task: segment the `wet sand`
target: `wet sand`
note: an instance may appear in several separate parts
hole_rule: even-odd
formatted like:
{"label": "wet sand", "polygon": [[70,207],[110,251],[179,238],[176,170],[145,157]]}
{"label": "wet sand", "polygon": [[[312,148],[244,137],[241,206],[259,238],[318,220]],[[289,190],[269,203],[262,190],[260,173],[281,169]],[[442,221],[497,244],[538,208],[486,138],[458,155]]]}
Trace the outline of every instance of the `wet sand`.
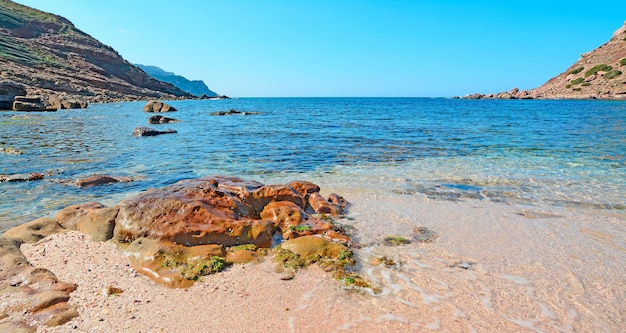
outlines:
{"label": "wet sand", "polygon": [[[123,256],[108,243],[94,243],[78,232],[54,235],[34,245],[23,245],[22,250],[34,265],[49,268],[61,280],[77,283],[79,287],[71,296],[70,304],[78,305],[79,317],[60,327],[41,327],[38,332],[185,332],[189,331],[364,332],[622,332],[626,330],[626,269],[626,212],[613,210],[590,210],[553,207],[532,207],[473,200],[455,202],[427,199],[423,197],[342,187],[328,189],[346,196],[353,204],[347,217],[338,222],[354,227],[353,238],[360,247],[355,250],[359,264],[356,269],[380,289],[379,293],[350,290],[320,269],[313,267],[299,272],[292,281],[282,281],[269,258],[259,264],[235,265],[224,272],[206,277],[187,290],[165,288],[134,272]],[[383,241],[386,236],[414,237],[416,227],[425,227],[439,235],[433,242],[419,242],[398,246],[386,246]],[[112,296],[102,291],[109,285],[124,291]],[[385,265],[376,263],[383,256],[394,261]]]}

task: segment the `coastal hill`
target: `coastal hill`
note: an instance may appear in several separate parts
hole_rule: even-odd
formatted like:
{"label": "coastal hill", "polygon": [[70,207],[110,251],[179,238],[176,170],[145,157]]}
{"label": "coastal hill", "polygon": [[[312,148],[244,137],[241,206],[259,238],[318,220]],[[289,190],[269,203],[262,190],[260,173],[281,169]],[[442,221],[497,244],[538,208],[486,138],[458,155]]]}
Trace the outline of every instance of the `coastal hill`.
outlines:
{"label": "coastal hill", "polygon": [[514,89],[508,92],[487,95],[479,94],[468,95],[464,98],[477,99],[485,98],[508,99],[529,99],[533,98],[542,99],[626,99],[626,23],[616,31],[608,42],[589,52],[582,54],[581,58],[562,73],[548,81],[540,87],[529,90],[522,90]]}
{"label": "coastal hill", "polygon": [[217,97],[218,94],[209,89],[205,83],[201,80],[190,80],[184,77],[171,72],[168,72],[156,66],[151,66],[139,64],[134,65],[140,68],[149,75],[158,80],[169,83],[177,87],[186,92],[198,97],[200,97],[204,95],[208,97]]}
{"label": "coastal hill", "polygon": [[182,97],[192,97],[190,94],[170,84],[155,79],[124,59],[113,49],[78,29],[68,20],[62,17],[41,11],[6,0],[0,0],[0,60],[2,67],[0,74],[0,81],[13,81],[24,85],[29,95],[49,96],[62,93],[95,102],[105,102],[119,100],[139,100],[151,98],[172,99]]}

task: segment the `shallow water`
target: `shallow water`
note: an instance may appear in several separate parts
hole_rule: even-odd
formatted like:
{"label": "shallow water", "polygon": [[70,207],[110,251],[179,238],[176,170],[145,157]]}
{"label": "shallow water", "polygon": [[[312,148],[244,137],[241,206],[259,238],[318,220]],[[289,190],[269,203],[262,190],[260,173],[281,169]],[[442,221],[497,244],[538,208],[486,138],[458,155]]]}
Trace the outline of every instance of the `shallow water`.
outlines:
{"label": "shallow water", "polygon": [[[113,203],[131,193],[169,184],[181,179],[213,174],[228,174],[268,182],[336,176],[336,181],[368,183],[372,178],[380,181],[379,185],[400,193],[410,193],[448,200],[472,198],[545,205],[574,206],[624,210],[626,203],[626,103],[601,101],[481,101],[449,99],[387,98],[291,98],[287,99],[240,99],[213,101],[171,101],[180,111],[166,114],[183,122],[151,127],[177,129],[177,134],[138,138],[131,136],[133,128],[147,125],[148,114],[141,111],[143,102],[91,105],[86,110],[63,110],[53,113],[0,112],[0,147],[18,149],[22,155],[0,154],[0,174],[39,172],[46,175],[45,181],[0,184],[0,231],[71,204],[92,200]],[[78,178],[100,173],[134,177],[135,182],[81,190],[63,183]],[[255,115],[210,116],[210,112],[231,109],[260,113]]]}
{"label": "shallow water", "polygon": [[[381,289],[381,293],[353,296],[347,303],[373,307],[371,318],[364,314],[357,321],[343,323],[342,327],[358,331],[367,323],[401,323],[413,330],[455,331],[616,332],[624,329],[626,238],[626,102],[589,101],[480,101],[447,99],[241,99],[214,101],[171,101],[181,111],[165,114],[183,122],[149,127],[177,129],[177,134],[138,138],[132,136],[133,127],[144,126],[149,115],[141,111],[144,103],[95,104],[84,110],[64,110],[54,113],[0,113],[0,147],[18,149],[22,155],[0,154],[0,174],[39,172],[47,176],[41,181],[0,184],[0,232],[16,224],[52,214],[67,205],[95,201],[110,205],[148,188],[164,186],[178,180],[213,174],[233,175],[268,183],[283,183],[297,179],[313,181],[322,187],[323,193],[337,192],[353,203],[348,215],[338,222],[352,226],[359,266],[355,269]],[[75,179],[95,174],[133,177],[136,181],[83,189],[70,185]],[[382,240],[389,235],[412,238],[420,226],[433,231],[439,236],[431,243],[414,242],[408,246],[387,247]],[[210,116],[211,112],[233,109],[260,113],[252,115]],[[384,256],[394,261],[393,266],[375,265],[370,261]]]}

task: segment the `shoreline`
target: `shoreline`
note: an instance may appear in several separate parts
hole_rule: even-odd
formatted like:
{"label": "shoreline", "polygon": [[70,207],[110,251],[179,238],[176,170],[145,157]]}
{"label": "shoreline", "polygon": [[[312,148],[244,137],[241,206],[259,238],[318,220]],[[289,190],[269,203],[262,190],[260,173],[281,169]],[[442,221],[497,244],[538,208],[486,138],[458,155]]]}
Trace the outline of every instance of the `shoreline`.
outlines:
{"label": "shoreline", "polygon": [[[357,271],[382,289],[380,294],[349,291],[319,268],[312,267],[298,272],[292,281],[281,281],[269,257],[259,264],[236,265],[223,272],[208,276],[187,290],[166,288],[133,271],[124,257],[107,243],[89,242],[84,235],[74,232],[53,235],[33,245],[23,245],[22,249],[31,263],[51,269],[60,280],[77,283],[79,288],[70,295],[70,304],[77,305],[80,316],[60,327],[38,327],[38,332],[158,331],[223,330],[257,331],[270,329],[278,331],[417,331],[537,331],[553,332],[600,331],[616,332],[626,327],[620,308],[626,302],[620,286],[626,283],[620,263],[626,260],[624,213],[568,208],[555,208],[543,211],[532,207],[472,200],[457,202],[431,200],[419,197],[371,192],[358,194],[346,188],[344,192],[354,202],[345,221],[354,227],[354,239],[362,245],[356,252],[358,264]],[[440,236],[432,243],[413,243],[405,246],[389,247],[382,244],[382,236],[405,235],[417,226],[426,226]],[[124,291],[116,296],[105,296],[102,292],[109,284]],[[394,265],[373,264],[372,259],[385,256],[393,260]],[[184,308],[172,300],[186,300]],[[190,312],[197,320],[189,321]]]}

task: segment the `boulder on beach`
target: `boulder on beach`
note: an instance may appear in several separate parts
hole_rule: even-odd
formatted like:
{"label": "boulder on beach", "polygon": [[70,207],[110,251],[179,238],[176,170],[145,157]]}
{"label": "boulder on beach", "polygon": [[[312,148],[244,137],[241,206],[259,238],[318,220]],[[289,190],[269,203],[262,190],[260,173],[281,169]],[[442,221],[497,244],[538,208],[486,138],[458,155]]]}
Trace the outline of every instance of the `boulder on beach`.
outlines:
{"label": "boulder on beach", "polygon": [[145,112],[168,112],[177,111],[175,108],[167,104],[157,100],[151,100],[147,102],[147,103],[143,108],[144,113]]}
{"label": "boulder on beach", "polygon": [[145,136],[155,136],[163,134],[168,134],[177,133],[177,131],[172,129],[164,130],[162,131],[147,127],[138,127],[133,130],[133,135],[136,136],[140,137]]}

